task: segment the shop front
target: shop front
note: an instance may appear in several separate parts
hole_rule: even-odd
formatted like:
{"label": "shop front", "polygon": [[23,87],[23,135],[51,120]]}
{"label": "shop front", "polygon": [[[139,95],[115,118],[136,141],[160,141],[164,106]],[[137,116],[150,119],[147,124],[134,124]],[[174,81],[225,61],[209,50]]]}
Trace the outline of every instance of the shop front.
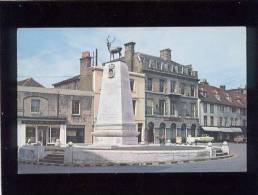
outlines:
{"label": "shop front", "polygon": [[22,118],[18,118],[18,145],[19,147],[26,144],[33,144],[38,143],[44,146],[49,145],[55,145],[58,141],[63,147],[66,143],[66,119],[64,118],[51,118],[47,117],[47,118],[24,117]]}

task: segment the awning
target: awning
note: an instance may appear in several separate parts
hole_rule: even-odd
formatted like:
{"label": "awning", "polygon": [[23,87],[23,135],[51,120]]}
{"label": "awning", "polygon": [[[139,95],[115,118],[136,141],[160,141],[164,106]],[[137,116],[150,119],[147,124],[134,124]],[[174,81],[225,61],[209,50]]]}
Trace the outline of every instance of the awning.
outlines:
{"label": "awning", "polygon": [[59,125],[66,124],[66,118],[60,117],[22,117],[18,116],[18,120],[21,120],[21,123],[23,124],[27,124],[44,125]]}
{"label": "awning", "polygon": [[242,133],[242,132],[241,128],[231,128],[231,129],[235,134],[235,132],[238,133]]}
{"label": "awning", "polygon": [[232,133],[233,132],[231,128],[220,128],[221,132],[228,133]]}
{"label": "awning", "polygon": [[221,132],[230,133],[242,133],[242,132],[241,128],[220,128],[221,130]]}
{"label": "awning", "polygon": [[221,130],[217,127],[203,127],[201,128],[205,131],[217,132],[221,132]]}

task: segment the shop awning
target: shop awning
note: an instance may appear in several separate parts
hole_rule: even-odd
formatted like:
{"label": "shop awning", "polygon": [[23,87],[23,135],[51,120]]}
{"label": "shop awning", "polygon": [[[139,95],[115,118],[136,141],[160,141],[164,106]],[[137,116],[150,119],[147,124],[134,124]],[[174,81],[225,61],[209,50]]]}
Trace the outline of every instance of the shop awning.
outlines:
{"label": "shop awning", "polygon": [[24,124],[28,124],[45,125],[57,125],[66,124],[66,118],[60,117],[19,117],[18,115],[18,120],[21,120],[21,123]]}
{"label": "shop awning", "polygon": [[220,128],[221,132],[228,133],[232,133],[233,132],[231,128]]}
{"label": "shop awning", "polygon": [[201,128],[205,131],[217,132],[221,132],[221,130],[217,127],[203,127]]}
{"label": "shop awning", "polygon": [[242,133],[242,132],[241,128],[231,128],[231,130],[235,133]]}

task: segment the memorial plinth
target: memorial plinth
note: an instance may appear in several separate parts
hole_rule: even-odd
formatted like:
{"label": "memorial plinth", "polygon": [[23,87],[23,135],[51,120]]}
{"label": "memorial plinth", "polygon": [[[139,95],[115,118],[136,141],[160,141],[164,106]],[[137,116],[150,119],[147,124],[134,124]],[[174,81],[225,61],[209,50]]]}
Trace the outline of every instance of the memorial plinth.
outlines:
{"label": "memorial plinth", "polygon": [[124,62],[120,61],[106,63],[104,67],[102,80],[101,89],[97,119],[93,134],[94,138],[93,144],[96,145],[133,145],[138,144],[138,134],[134,120],[133,108],[132,101],[129,78],[128,67]]}

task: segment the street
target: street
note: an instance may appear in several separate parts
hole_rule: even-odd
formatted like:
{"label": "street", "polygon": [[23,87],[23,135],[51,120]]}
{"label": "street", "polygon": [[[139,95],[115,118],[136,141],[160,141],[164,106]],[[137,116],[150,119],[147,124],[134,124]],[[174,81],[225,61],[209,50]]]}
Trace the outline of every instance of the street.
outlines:
{"label": "street", "polygon": [[120,166],[98,167],[82,167],[60,166],[55,166],[35,165],[19,163],[18,166],[18,174],[51,173],[149,173],[172,172],[170,173],[177,172],[247,172],[247,155],[246,144],[241,144],[229,143],[230,153],[234,155],[233,157],[224,159],[213,160],[192,162],[188,163],[183,163],[167,165],[147,166]]}

